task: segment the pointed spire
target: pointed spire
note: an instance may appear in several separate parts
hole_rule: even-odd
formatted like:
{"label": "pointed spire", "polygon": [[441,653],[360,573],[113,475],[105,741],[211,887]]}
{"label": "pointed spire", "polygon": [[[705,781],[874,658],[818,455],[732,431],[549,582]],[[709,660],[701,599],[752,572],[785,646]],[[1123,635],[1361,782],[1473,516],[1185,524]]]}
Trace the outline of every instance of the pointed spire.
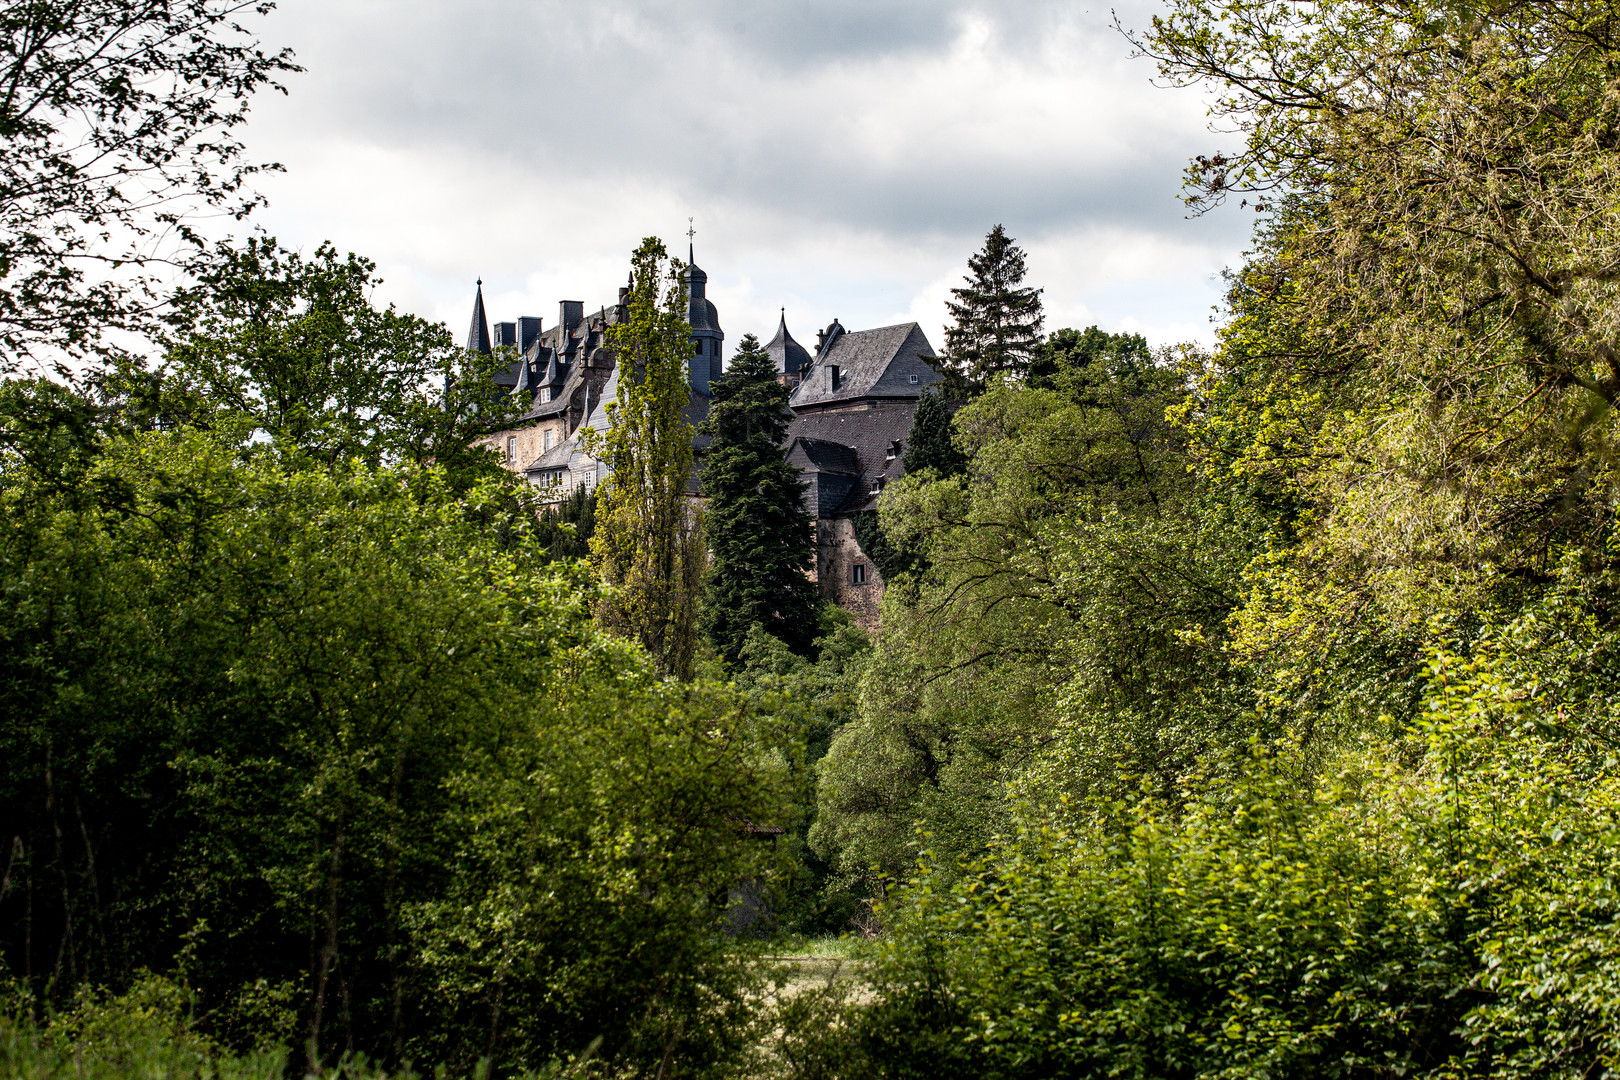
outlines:
{"label": "pointed spire", "polygon": [[765,350],[772,359],[779,374],[798,374],[811,364],[810,354],[792,337],[785,323],[785,308],[782,308],[777,332],[770,342],[765,346]]}
{"label": "pointed spire", "polygon": [[491,340],[482,296],[481,277],[477,281],[477,291],[466,348],[486,355],[492,352]]}

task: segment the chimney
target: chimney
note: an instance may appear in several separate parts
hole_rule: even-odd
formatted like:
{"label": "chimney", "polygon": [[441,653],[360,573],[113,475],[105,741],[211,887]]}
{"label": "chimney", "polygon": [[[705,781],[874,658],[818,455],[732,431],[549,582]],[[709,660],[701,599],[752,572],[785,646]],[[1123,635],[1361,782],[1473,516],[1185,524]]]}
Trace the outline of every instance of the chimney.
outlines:
{"label": "chimney", "polygon": [[583,301],[560,301],[559,308],[559,324],[564,336],[572,331],[583,319]]}
{"label": "chimney", "polygon": [[517,325],[513,322],[499,322],[494,325],[495,336],[494,345],[498,347],[515,347],[517,340]]}
{"label": "chimney", "polygon": [[519,350],[526,353],[542,332],[542,318],[533,316],[519,317],[518,326]]}

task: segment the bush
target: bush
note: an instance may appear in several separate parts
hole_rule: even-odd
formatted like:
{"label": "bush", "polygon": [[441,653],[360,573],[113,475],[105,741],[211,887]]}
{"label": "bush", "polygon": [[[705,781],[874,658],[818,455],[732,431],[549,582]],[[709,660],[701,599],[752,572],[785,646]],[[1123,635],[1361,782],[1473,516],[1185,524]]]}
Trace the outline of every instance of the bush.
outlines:
{"label": "bush", "polygon": [[774,882],[780,854],[746,825],[784,817],[785,759],[772,732],[746,714],[742,695],[715,684],[665,682],[640,648],[597,631],[575,570],[548,565],[534,537],[498,537],[478,522],[481,502],[503,497],[493,484],[456,496],[436,469],[299,468],[226,430],[110,436],[49,422],[0,435],[0,782],[0,810],[10,846],[0,890],[0,957],[42,1009],[65,1009],[85,987],[129,988],[142,970],[178,970],[195,995],[199,1030],[233,1048],[250,1048],[269,1027],[312,1064],[362,1052],[393,1067],[416,1060],[467,1073],[484,1057],[505,1069],[535,1069],[597,1043],[616,1068],[700,1072],[736,1056],[752,977],[719,935],[728,889],[740,880]]}
{"label": "bush", "polygon": [[1157,797],[1092,806],[1073,828],[1031,827],[946,885],[938,871],[925,870],[891,906],[894,931],[880,953],[875,1001],[843,1012],[862,1057],[838,1076],[1023,1077],[1600,1076],[1620,1069],[1620,934],[1616,922],[1620,858],[1620,783],[1578,745],[1570,683],[1542,680],[1528,649],[1514,655],[1516,639],[1538,638],[1533,615],[1464,659],[1441,650],[1431,662],[1426,712],[1404,746],[1343,757],[1329,780],[1303,784],[1283,756],[1253,744],[1219,784],[1189,784],[1176,804]]}

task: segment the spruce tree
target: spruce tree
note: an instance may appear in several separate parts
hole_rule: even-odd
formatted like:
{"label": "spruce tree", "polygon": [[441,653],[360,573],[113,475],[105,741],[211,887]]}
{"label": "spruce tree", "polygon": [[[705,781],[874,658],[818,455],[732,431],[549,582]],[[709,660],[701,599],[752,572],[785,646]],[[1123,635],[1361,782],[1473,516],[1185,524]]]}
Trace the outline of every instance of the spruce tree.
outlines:
{"label": "spruce tree", "polygon": [[788,390],[777,381],[774,364],[752,333],[743,337],[723,379],[713,385],[713,403],[700,431],[712,438],[703,469],[703,490],[710,500],[705,519],[713,563],[702,625],[708,638],[728,664],[735,664],[751,626],[755,623],[799,653],[808,653],[818,625],[819,597],[807,573],[811,565],[814,528],[798,471],[787,462],[783,444],[788,420]]}
{"label": "spruce tree", "polygon": [[925,391],[920,400],[905,443],[903,465],[906,473],[916,473],[931,468],[941,477],[955,475],[964,469],[964,457],[952,442],[952,410],[941,395]]}
{"label": "spruce tree", "polygon": [[985,246],[968,261],[970,274],[964,277],[965,287],[952,289],[956,301],[946,301],[953,324],[945,330],[946,357],[950,370],[946,389],[956,398],[981,389],[993,374],[1004,373],[1020,378],[1026,375],[1042,343],[1043,316],[1040,296],[1042,289],[1021,286],[1026,271],[1024,253],[997,223],[986,237]]}

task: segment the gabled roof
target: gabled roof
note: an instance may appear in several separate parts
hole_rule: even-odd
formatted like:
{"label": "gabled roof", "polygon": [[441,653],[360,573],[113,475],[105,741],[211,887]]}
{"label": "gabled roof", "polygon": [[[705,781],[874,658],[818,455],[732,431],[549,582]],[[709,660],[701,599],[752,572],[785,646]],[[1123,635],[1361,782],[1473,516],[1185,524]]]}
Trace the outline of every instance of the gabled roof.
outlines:
{"label": "gabled roof", "polygon": [[856,451],[853,447],[828,440],[808,437],[799,437],[792,439],[787,456],[788,460],[803,470],[809,468],[817,471],[856,476],[860,475],[860,462]]}
{"label": "gabled roof", "polygon": [[871,490],[872,480],[887,482],[903,474],[904,445],[916,410],[915,400],[893,399],[875,402],[872,408],[813,410],[796,415],[787,429],[788,459],[803,471],[849,474],[859,479],[837,507],[818,507],[818,514],[823,517],[871,508],[877,501]]}
{"label": "gabled roof", "polygon": [[492,353],[492,344],[482,295],[480,278],[477,283],[477,288],[466,348],[484,354]]}
{"label": "gabled roof", "polygon": [[[840,333],[827,342],[790,397],[789,406],[796,411],[808,407],[828,406],[864,398],[919,398],[923,390],[940,380],[940,375],[924,358],[935,352],[918,324],[913,322],[870,330]],[[834,368],[837,375],[837,386],[832,385]]]}
{"label": "gabled roof", "polygon": [[811,365],[811,359],[807,350],[793,339],[786,326],[785,319],[785,309],[783,309],[776,334],[770,342],[765,346],[765,350],[772,360],[778,374],[798,374]]}

